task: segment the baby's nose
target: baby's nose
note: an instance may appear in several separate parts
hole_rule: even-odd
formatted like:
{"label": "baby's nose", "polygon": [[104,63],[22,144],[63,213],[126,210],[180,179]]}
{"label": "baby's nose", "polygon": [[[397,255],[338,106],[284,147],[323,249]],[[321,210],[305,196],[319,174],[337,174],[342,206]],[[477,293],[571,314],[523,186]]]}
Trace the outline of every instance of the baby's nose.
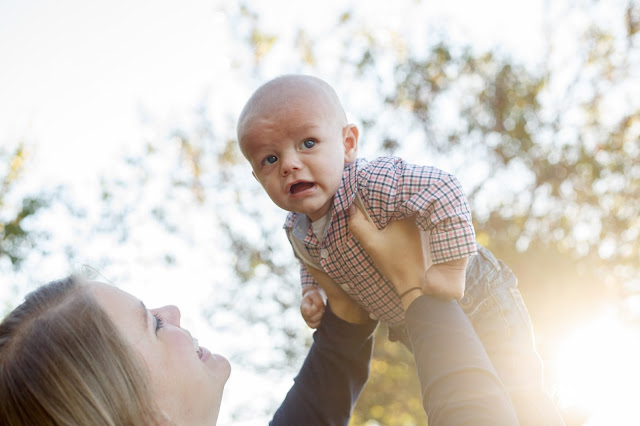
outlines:
{"label": "baby's nose", "polygon": [[282,176],[286,176],[292,172],[300,169],[301,165],[300,161],[296,155],[288,155],[281,159],[281,165],[280,163],[281,171]]}

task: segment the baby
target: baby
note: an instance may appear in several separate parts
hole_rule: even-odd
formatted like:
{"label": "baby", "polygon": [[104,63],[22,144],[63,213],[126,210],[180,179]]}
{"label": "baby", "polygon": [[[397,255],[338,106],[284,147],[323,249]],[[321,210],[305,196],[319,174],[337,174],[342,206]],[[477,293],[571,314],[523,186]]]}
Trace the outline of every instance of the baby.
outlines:
{"label": "baby", "polygon": [[328,276],[376,318],[392,326],[403,324],[403,314],[400,299],[389,282],[378,272],[347,228],[347,208],[359,197],[364,204],[366,210],[380,229],[390,221],[416,215],[416,222],[424,231],[431,231],[430,248],[434,264],[426,272],[424,285],[451,290],[451,297],[462,298],[466,259],[477,251],[468,205],[460,186],[454,177],[434,168],[410,165],[397,158],[381,158],[369,163],[361,159],[357,160],[358,127],[348,123],[338,97],[328,84],[314,77],[290,75],[270,81],[255,92],[241,114],[238,125],[238,138],[242,152],[252,165],[254,175],[276,205],[290,212],[285,227],[294,250],[302,261],[303,315],[310,326],[317,327],[324,307],[314,275],[317,271],[327,272]]}
{"label": "baby", "polygon": [[[348,122],[338,96],[330,85],[316,77],[301,75],[283,75],[264,84],[249,99],[239,117],[237,131],[240,149],[251,165],[254,175],[275,204],[289,212],[284,227],[301,267],[302,293],[301,312],[308,325],[316,328],[321,320],[325,302],[322,290],[339,288],[369,312],[371,317],[389,325],[390,339],[405,341],[402,298],[409,293],[398,294],[391,283],[376,269],[371,259],[349,231],[347,224],[349,208],[355,203],[380,230],[392,221],[411,218],[420,230],[425,254],[425,280],[408,291],[423,291],[458,300],[476,328],[520,415],[529,419],[522,424],[561,424],[548,409],[546,395],[542,386],[542,366],[534,347],[530,320],[516,286],[515,277],[505,265],[476,243],[468,203],[459,183],[455,177],[434,167],[414,165],[395,157],[380,157],[370,162],[357,158],[358,128]],[[332,293],[328,292],[328,301],[332,303]]]}

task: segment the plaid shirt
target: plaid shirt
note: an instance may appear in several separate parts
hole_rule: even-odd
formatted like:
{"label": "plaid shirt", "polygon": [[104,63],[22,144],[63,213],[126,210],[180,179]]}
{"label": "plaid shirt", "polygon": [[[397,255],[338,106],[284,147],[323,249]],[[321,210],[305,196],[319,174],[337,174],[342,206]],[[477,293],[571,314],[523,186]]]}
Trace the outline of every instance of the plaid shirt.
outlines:
{"label": "plaid shirt", "polygon": [[[430,231],[430,249],[433,263],[440,263],[476,254],[475,237],[468,204],[457,178],[434,167],[413,165],[395,157],[381,157],[369,162],[359,159],[345,167],[341,184],[335,196],[330,218],[321,244],[313,232],[307,215],[292,212],[288,214],[284,227],[292,244],[296,238],[306,248],[307,256],[349,294],[354,299],[376,318],[391,325],[401,324],[404,320],[404,311],[399,297],[393,286],[375,267],[372,260],[348,229],[348,208],[354,201],[358,192],[369,215],[379,229],[384,228],[392,221],[415,215],[418,228]],[[307,269],[301,258],[301,286],[318,285]]]}

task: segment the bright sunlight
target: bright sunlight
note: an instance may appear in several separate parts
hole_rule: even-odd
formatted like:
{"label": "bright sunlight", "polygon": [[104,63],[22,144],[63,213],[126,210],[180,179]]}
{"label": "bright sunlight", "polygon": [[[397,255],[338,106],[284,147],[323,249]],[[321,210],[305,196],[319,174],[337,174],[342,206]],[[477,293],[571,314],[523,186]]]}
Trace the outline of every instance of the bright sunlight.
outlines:
{"label": "bright sunlight", "polygon": [[615,309],[599,313],[592,320],[587,322],[563,339],[557,351],[556,357],[548,364],[557,378],[559,400],[563,407],[576,409],[585,414],[588,419],[585,425],[624,425],[631,424],[629,419],[638,419],[632,412],[636,409],[640,386],[640,334],[638,330],[622,320]]}

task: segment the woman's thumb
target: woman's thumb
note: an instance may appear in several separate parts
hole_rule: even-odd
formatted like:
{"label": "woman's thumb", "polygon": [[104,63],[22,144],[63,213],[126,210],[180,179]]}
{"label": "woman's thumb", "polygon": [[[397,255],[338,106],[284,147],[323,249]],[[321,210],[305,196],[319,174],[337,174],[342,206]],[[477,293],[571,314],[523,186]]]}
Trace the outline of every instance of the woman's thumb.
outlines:
{"label": "woman's thumb", "polygon": [[349,216],[348,223],[350,231],[352,232],[357,239],[367,234],[367,232],[377,231],[377,228],[371,223],[367,220],[363,212],[356,206],[352,204],[349,208],[348,212]]}

